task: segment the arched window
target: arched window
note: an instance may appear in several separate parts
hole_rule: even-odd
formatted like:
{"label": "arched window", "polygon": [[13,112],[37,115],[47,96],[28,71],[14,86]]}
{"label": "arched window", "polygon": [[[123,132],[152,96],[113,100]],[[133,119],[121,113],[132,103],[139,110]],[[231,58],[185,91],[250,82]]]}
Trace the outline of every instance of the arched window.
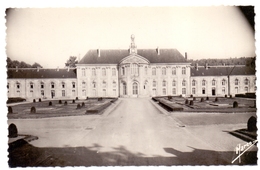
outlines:
{"label": "arched window", "polygon": [[86,88],[86,82],[84,80],[82,83],[82,88]]}
{"label": "arched window", "polygon": [[44,82],[41,82],[41,87],[43,90],[44,86]]}
{"label": "arched window", "polygon": [[133,84],[133,94],[136,95],[138,94],[138,85],[135,81]]}
{"label": "arched window", "polygon": [[153,87],[156,87],[156,81],[154,79],[153,83]]}
{"label": "arched window", "polygon": [[75,88],[75,82],[72,82],[72,88]]}
{"label": "arched window", "polygon": [[182,75],[186,75],[186,67],[182,67]]}
{"label": "arched window", "polygon": [[176,75],[176,68],[174,66],[172,69],[172,75]]}
{"label": "arched window", "polygon": [[152,75],[156,75],[156,68],[154,66],[152,69]]}
{"label": "arched window", "polygon": [[202,86],[205,86],[206,84],[206,80],[202,80]]}
{"label": "arched window", "polygon": [[136,75],[140,74],[139,73],[139,68],[137,64],[135,63],[133,64],[131,64],[131,74]]}
{"label": "arched window", "polygon": [[127,95],[127,87],[125,81],[123,84],[123,95]]}
{"label": "arched window", "polygon": [[212,86],[215,86],[216,84],[216,80],[213,79],[212,82]]}
{"label": "arched window", "polygon": [[125,75],[125,67],[122,67],[122,75]]}
{"label": "arched window", "polygon": [[33,89],[34,87],[34,86],[33,82],[30,82],[30,89]]}
{"label": "arched window", "polygon": [[166,75],[166,68],[164,66],[162,69],[162,75]]}
{"label": "arched window", "polygon": [[82,70],[82,76],[85,76],[85,68],[80,69]]}
{"label": "arched window", "polygon": [[51,88],[55,88],[55,83],[53,82],[51,82]]}
{"label": "arched window", "polygon": [[235,85],[238,85],[239,83],[239,81],[236,77],[235,81]]}
{"label": "arched window", "polygon": [[249,84],[249,80],[246,78],[244,82],[245,85],[248,85]]}
{"label": "arched window", "polygon": [[92,87],[95,88],[96,88],[96,82],[94,80],[92,83]]}
{"label": "arched window", "polygon": [[145,66],[145,75],[147,75],[147,66]]}
{"label": "arched window", "polygon": [[62,88],[65,88],[65,82],[62,82]]}
{"label": "arched window", "polygon": [[162,85],[164,88],[166,86],[166,82],[167,81],[163,80]]}
{"label": "arched window", "polygon": [[226,80],[224,78],[222,81],[222,85],[225,85],[226,84]]}
{"label": "arched window", "polygon": [[194,80],[192,80],[192,86],[195,86],[196,85],[196,81]]}
{"label": "arched window", "polygon": [[106,81],[103,81],[102,84],[103,88],[106,88]]}
{"label": "arched window", "polygon": [[18,82],[16,82],[16,88],[19,89],[20,89],[20,83]]}

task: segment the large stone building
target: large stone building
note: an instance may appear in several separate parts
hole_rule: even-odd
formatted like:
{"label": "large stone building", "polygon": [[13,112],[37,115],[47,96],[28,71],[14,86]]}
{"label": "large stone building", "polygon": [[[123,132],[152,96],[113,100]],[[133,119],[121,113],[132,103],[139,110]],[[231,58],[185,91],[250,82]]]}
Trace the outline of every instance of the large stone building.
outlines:
{"label": "large stone building", "polygon": [[256,91],[255,77],[255,69],[243,66],[218,66],[213,67],[203,66],[192,66],[188,63],[186,53],[184,57],[177,49],[137,49],[134,35],[132,35],[129,50],[89,50],[85,56],[81,59],[75,68],[59,69],[8,69],[8,97],[39,98],[66,98],[107,97],[139,97],[162,96],[170,95],[175,96],[180,95],[185,96],[189,95],[200,96],[221,96]]}

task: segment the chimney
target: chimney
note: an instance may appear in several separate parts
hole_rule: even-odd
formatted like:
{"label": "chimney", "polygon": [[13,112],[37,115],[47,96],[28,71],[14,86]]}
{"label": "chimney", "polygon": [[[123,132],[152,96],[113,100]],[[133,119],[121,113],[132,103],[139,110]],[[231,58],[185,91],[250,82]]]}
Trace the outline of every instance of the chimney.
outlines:
{"label": "chimney", "polygon": [[205,63],[205,67],[207,71],[208,69],[208,63]]}
{"label": "chimney", "polygon": [[196,67],[195,65],[197,72],[198,70],[198,63],[196,63]]}
{"label": "chimney", "polygon": [[185,60],[187,60],[187,52],[185,52]]}
{"label": "chimney", "polygon": [[100,49],[97,50],[98,56],[99,58],[100,56]]}
{"label": "chimney", "polygon": [[157,55],[160,55],[160,50],[158,46],[156,50],[157,50]]}
{"label": "chimney", "polygon": [[16,66],[16,72],[18,72],[18,66]]}

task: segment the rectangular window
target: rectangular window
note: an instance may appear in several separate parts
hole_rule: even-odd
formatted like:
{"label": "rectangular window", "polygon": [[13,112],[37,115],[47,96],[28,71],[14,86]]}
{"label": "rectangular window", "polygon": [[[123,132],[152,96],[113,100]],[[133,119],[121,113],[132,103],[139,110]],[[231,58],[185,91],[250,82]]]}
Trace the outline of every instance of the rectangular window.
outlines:
{"label": "rectangular window", "polygon": [[186,88],[182,88],[182,94],[185,95],[186,93]]}
{"label": "rectangular window", "polygon": [[72,96],[75,96],[75,90],[72,90]]}
{"label": "rectangular window", "polygon": [[121,71],[122,69],[122,75],[125,75],[125,67],[122,67]]}
{"label": "rectangular window", "polygon": [[65,90],[62,90],[62,97],[65,97]]}
{"label": "rectangular window", "polygon": [[20,84],[17,84],[17,89],[20,89]]}
{"label": "rectangular window", "polygon": [[112,68],[112,76],[116,76],[116,69],[114,68]]}
{"label": "rectangular window", "polygon": [[54,84],[51,84],[51,88],[54,88],[55,87]]}
{"label": "rectangular window", "polygon": [[153,81],[153,87],[156,87],[156,81]]}
{"label": "rectangular window", "polygon": [[163,88],[163,95],[166,95],[166,90],[167,89]]}
{"label": "rectangular window", "polygon": [[116,89],[113,89],[113,95],[116,96]]}
{"label": "rectangular window", "polygon": [[44,90],[41,90],[41,96],[44,96]]}
{"label": "rectangular window", "polygon": [[225,87],[223,87],[222,90],[222,94],[225,94]]}
{"label": "rectangular window", "polygon": [[82,70],[82,76],[85,76],[85,68],[80,69]]}
{"label": "rectangular window", "polygon": [[215,86],[216,82],[215,80],[212,80],[212,86]]}
{"label": "rectangular window", "polygon": [[176,68],[174,66],[172,69],[172,75],[176,75]]}
{"label": "rectangular window", "polygon": [[102,68],[102,76],[106,76],[106,69],[104,68]]}
{"label": "rectangular window", "polygon": [[205,88],[202,88],[202,94],[205,94]]}
{"label": "rectangular window", "polygon": [[176,88],[173,88],[172,90],[172,94],[175,95],[176,95]]}
{"label": "rectangular window", "polygon": [[44,88],[44,84],[41,84],[41,88],[43,89]]}
{"label": "rectangular window", "polygon": [[82,96],[86,96],[86,90],[84,88],[82,91]]}
{"label": "rectangular window", "polygon": [[162,75],[166,75],[166,68],[164,66],[162,69]]}
{"label": "rectangular window", "polygon": [[30,84],[30,88],[33,89],[33,84]]}
{"label": "rectangular window", "polygon": [[182,75],[186,75],[186,67],[182,67]]}
{"label": "rectangular window", "polygon": [[96,69],[94,68],[92,68],[92,76],[96,76]]}
{"label": "rectangular window", "polygon": [[72,88],[75,88],[75,83],[73,81],[72,86]]}
{"label": "rectangular window", "polygon": [[152,75],[156,75],[156,68],[152,68]]}
{"label": "rectangular window", "polygon": [[196,89],[194,88],[192,88],[192,94],[196,94]]}

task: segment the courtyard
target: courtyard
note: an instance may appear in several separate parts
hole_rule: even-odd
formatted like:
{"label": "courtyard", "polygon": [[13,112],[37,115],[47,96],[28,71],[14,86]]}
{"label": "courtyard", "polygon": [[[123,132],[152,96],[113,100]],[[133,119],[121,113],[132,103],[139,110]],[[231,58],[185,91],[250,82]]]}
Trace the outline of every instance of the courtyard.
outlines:
{"label": "courtyard", "polygon": [[[18,147],[9,147],[10,158],[9,163],[10,167],[41,166],[124,166],[135,165],[139,166],[160,165],[233,165],[256,164],[256,157],[257,148],[255,145],[242,156],[239,161],[231,162],[238,156],[235,151],[236,147],[240,144],[242,145],[247,142],[228,133],[238,129],[246,128],[248,119],[252,116],[256,116],[256,112],[251,110],[240,112],[213,112],[202,111],[198,112],[183,111],[171,112],[166,110],[149,98],[120,98],[99,114],[86,114],[87,102],[85,101],[85,108],[77,109],[77,104],[84,102],[79,100],[74,103],[68,100],[68,105],[61,104],[57,101],[54,101],[52,106],[48,106],[49,101],[21,104],[13,106],[13,110],[14,114],[8,114],[8,124],[14,123],[18,129],[18,134],[37,136],[39,139],[24,143]],[[255,102],[252,100],[239,100],[240,106],[250,106]],[[30,114],[30,106],[35,106],[38,111],[34,114]],[[93,101],[89,104],[93,106],[97,101]],[[106,102],[105,98],[102,102]]]}

